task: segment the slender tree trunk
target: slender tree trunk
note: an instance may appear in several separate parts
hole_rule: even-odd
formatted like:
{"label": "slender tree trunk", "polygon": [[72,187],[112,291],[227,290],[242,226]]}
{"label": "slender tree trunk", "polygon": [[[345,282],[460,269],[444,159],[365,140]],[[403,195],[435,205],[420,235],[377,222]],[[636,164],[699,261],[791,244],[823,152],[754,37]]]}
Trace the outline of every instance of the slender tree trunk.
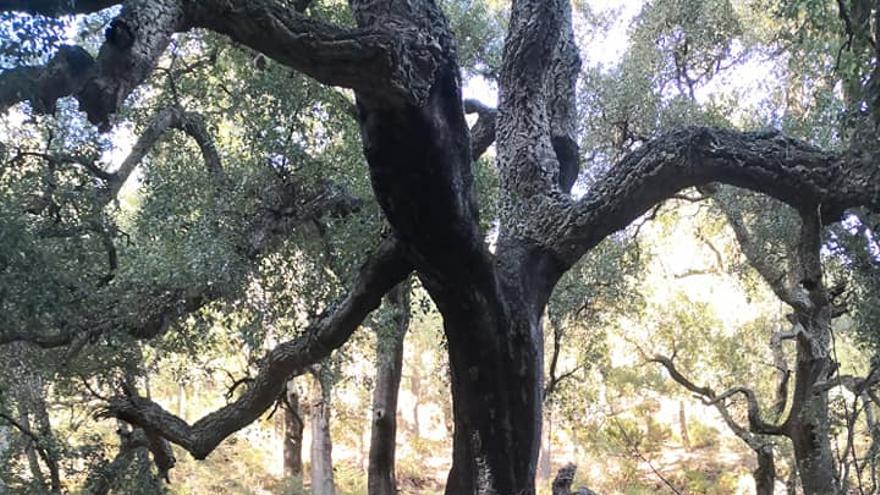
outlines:
{"label": "slender tree trunk", "polygon": [[311,490],[313,495],[335,495],[335,490],[332,459],[332,442],[330,432],[330,395],[331,389],[327,379],[321,379],[322,371],[319,369],[313,382],[310,409],[312,438],[311,443],[311,459],[310,468]]}
{"label": "slender tree trunk", "polygon": [[686,411],[683,401],[679,401],[679,413],[678,417],[682,441],[687,450],[691,450],[691,444],[689,436]]}
{"label": "slender tree trunk", "polygon": [[409,283],[403,282],[388,293],[386,300],[392,313],[391,321],[386,328],[380,328],[377,338],[376,376],[373,398],[373,413],[368,475],[368,490],[370,495],[394,495],[396,491],[395,464],[396,436],[396,414],[403,359],[403,348],[404,338],[409,326]]}
{"label": "slender tree trunk", "polygon": [[421,399],[421,378],[420,371],[421,363],[416,355],[416,361],[415,366],[412,366],[410,378],[410,390],[413,396],[413,402],[412,413],[413,417],[412,432],[414,440],[418,441],[420,437],[421,433],[419,410]]}
{"label": "slender tree trunk", "polygon": [[283,459],[283,468],[284,476],[301,488],[303,467],[302,454],[304,425],[298,390],[293,380],[289,380],[286,392],[287,402],[284,409]]}
{"label": "slender tree trunk", "polygon": [[793,405],[794,412],[788,419],[786,430],[792,442],[801,484],[805,495],[821,495],[835,493],[836,475],[830,440],[827,392],[818,392],[814,390],[815,384],[828,377],[831,364],[827,355],[817,354],[815,344],[803,337],[799,337],[797,343],[798,352],[796,378]]}
{"label": "slender tree trunk", "polygon": [[545,431],[542,437],[542,441],[541,450],[539,456],[538,475],[538,479],[543,480],[549,479],[551,474],[552,456],[552,433],[553,421],[551,408],[546,408],[544,414]]}
{"label": "slender tree trunk", "polygon": [[[54,494],[61,494],[61,481],[57,455],[54,445],[54,438],[45,401],[42,377],[37,373],[30,369],[22,362],[20,368],[21,375],[19,389],[18,405],[20,420],[23,426],[29,430],[33,436],[26,435],[27,446],[26,451],[29,467],[34,477],[45,490]],[[40,463],[41,459],[49,473],[48,487]]]}
{"label": "slender tree trunk", "polygon": [[775,482],[776,478],[776,473],[773,448],[768,445],[763,448],[756,451],[757,463],[757,467],[753,472],[753,476],[755,480],[756,491],[756,495],[774,495]]}
{"label": "slender tree trunk", "polygon": [[[25,445],[24,450],[30,472],[33,479],[44,492],[47,486],[45,476],[40,465],[38,456],[35,445],[35,440],[25,435],[24,437]],[[33,431],[30,419],[30,415],[26,403],[20,399],[17,407],[18,411],[18,421],[22,426],[30,431]]]}
{"label": "slender tree trunk", "polygon": [[177,416],[185,420],[186,420],[186,390],[183,384],[179,383],[177,393]]}

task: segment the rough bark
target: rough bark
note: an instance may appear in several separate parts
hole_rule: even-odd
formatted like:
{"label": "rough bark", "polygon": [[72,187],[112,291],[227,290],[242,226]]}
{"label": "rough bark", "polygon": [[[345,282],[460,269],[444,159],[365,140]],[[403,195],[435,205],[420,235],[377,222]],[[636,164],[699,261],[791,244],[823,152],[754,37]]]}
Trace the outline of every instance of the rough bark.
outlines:
{"label": "rough bark", "polygon": [[824,285],[823,269],[820,258],[822,223],[817,209],[800,211],[801,223],[795,250],[786,253],[792,267],[791,271],[782,269],[769,263],[750,234],[737,210],[716,195],[715,200],[725,214],[749,263],[769,285],[780,299],[794,310],[789,316],[794,329],[791,333],[774,335],[771,341],[780,378],[775,410],[782,413],[786,405],[788,367],[780,357],[779,346],[782,338],[794,338],[796,343],[795,383],[789,412],[781,427],[782,433],[791,439],[800,479],[804,492],[809,495],[835,492],[837,475],[831,445],[827,390],[819,386],[834,372],[830,356],[831,336],[831,323],[835,314],[832,295]]}
{"label": "rough bark", "polygon": [[284,467],[284,476],[296,484],[299,489],[302,485],[303,465],[302,457],[304,424],[302,408],[300,406],[300,399],[298,390],[292,379],[287,385],[284,409],[283,463]]}
{"label": "rough bark", "polygon": [[[442,314],[449,347],[455,420],[453,464],[446,493],[532,494],[541,430],[543,351],[541,318],[549,295],[562,273],[596,244],[681,189],[717,180],[770,194],[808,212],[821,209],[823,221],[833,220],[849,206],[880,207],[880,172],[869,158],[828,153],[774,133],[747,133],[701,128],[679,130],[645,144],[620,161],[577,202],[568,194],[577,172],[574,85],[579,59],[572,40],[570,2],[559,0],[518,0],[513,3],[500,80],[500,104],[495,120],[501,189],[499,240],[494,255],[488,253],[480,230],[471,167],[473,158],[491,141],[475,129],[473,144],[464,118],[454,40],[438,7],[431,1],[350,0],[358,28],[348,29],[317,22],[266,0],[129,1],[113,24],[90,77],[74,93],[93,122],[106,123],[132,89],[147,76],[173,33],[199,27],[216,31],[328,84],[354,88],[365,152],[376,197],[399,240],[399,251],[367,288],[362,279],[341,306],[313,325],[302,340],[285,344],[269,353],[253,386],[237,401],[191,426],[138,396],[113,399],[110,412],[184,446],[197,457],[204,457],[226,436],[257,418],[279,395],[290,375],[339,347],[386,292],[414,267]],[[749,420],[775,431],[778,426],[759,423],[755,396],[746,389],[737,389],[755,408]]]}
{"label": "rough bark", "polygon": [[316,367],[311,392],[309,408],[311,431],[312,438],[311,443],[310,471],[311,493],[315,495],[336,495],[332,459],[332,441],[330,431],[331,401],[331,385],[328,378],[322,375],[320,367]]}
{"label": "rough bark", "polygon": [[373,495],[393,495],[397,494],[395,467],[398,393],[402,374],[404,338],[408,330],[410,317],[409,296],[410,289],[409,284],[404,282],[395,287],[386,297],[386,301],[392,314],[391,320],[386,327],[377,329],[376,378],[374,382],[372,428],[370,444],[368,476],[368,494]]}

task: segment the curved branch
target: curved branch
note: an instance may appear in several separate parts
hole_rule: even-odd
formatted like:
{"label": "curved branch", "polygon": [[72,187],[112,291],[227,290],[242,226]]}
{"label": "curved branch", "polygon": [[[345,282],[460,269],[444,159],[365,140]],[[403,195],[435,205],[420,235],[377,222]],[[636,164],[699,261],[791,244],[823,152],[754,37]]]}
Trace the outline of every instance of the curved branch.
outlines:
{"label": "curved branch", "polygon": [[782,427],[765,422],[760,416],[760,408],[754,391],[745,387],[735,387],[727,391],[708,401],[703,402],[708,405],[713,405],[720,403],[737,394],[741,394],[746,398],[748,407],[748,418],[751,431],[761,434],[772,435],[784,435],[785,431]]}
{"label": "curved branch", "polygon": [[[111,22],[97,59],[93,59],[80,47],[67,47],[46,66],[15,69],[0,75],[7,82],[0,94],[0,110],[22,100],[33,100],[38,111],[51,112],[58,97],[74,95],[92,123],[109,130],[109,117],[118,111],[123,101],[152,73],[174,34],[196,28],[205,28],[227,36],[325,84],[350,88],[379,100],[420,105],[425,101],[434,83],[441,43],[431,31],[421,30],[407,22],[382,22],[366,28],[348,29],[318,21],[280,3],[266,0],[134,0],[125,3],[121,13]],[[74,2],[44,0],[40,2],[0,2],[0,8],[7,3],[7,9],[53,13],[76,13],[89,12],[117,3],[100,1]]]}
{"label": "curved branch", "polygon": [[80,109],[86,112],[90,122],[100,126],[102,130],[108,130],[110,115],[116,113],[123,102],[154,70],[160,57],[170,43],[172,35],[184,27],[184,14],[177,0],[133,0],[125,3],[121,12],[110,24],[105,33],[105,40],[96,59],[96,72],[75,95],[79,103]]}
{"label": "curved branch", "polygon": [[781,427],[767,423],[761,419],[757,399],[753,391],[745,387],[736,387],[718,395],[711,387],[705,386],[701,387],[692,382],[679,371],[670,358],[660,355],[656,355],[647,361],[661,364],[675,381],[690,391],[700,396],[705,405],[711,405],[716,407],[736,434],[742,438],[751,446],[753,442],[740,435],[745,433],[744,429],[731,420],[727,421],[729,415],[723,403],[728,398],[740,392],[746,397],[748,404],[748,415],[750,430],[753,433],[771,435],[780,435],[784,434]]}
{"label": "curved branch", "polygon": [[299,338],[280,344],[262,359],[259,372],[250,387],[234,402],[204,417],[191,426],[147,398],[136,396],[121,396],[111,399],[103,414],[113,416],[145,429],[183,447],[198,459],[204,458],[226,437],[254,421],[276,401],[290,377],[303,372],[309,366],[328,356],[335,349],[345,343],[369,312],[378,307],[384,294],[405,278],[411,272],[411,264],[406,261],[396,240],[388,238],[363,266],[352,290],[340,303],[332,307],[321,317],[312,323]]}
{"label": "curved branch", "polygon": [[[134,0],[125,3],[121,12],[110,24],[105,33],[105,40],[97,57],[93,59],[83,48],[64,46],[44,67],[26,67],[13,69],[0,74],[0,111],[5,111],[11,104],[30,99],[36,112],[51,113],[54,109],[56,100],[65,96],[75,96],[82,111],[86,112],[89,121],[105,130],[110,129],[109,117],[118,110],[124,99],[150,75],[174,33],[184,27],[183,12],[176,0]],[[82,2],[44,1],[42,8],[51,9],[62,3],[71,5]],[[103,2],[84,2],[88,4]]]}
{"label": "curved branch", "polygon": [[378,25],[360,29],[346,29],[310,18],[277,2],[257,0],[180,0],[186,13],[188,26],[204,28],[223,34],[264,54],[280,63],[306,74],[325,84],[350,88],[366,95],[417,104],[424,101],[433,85],[436,66],[435,58],[439,48],[437,40],[406,25]]}
{"label": "curved branch", "polygon": [[203,119],[199,114],[188,112],[177,106],[172,106],[158,112],[137,140],[129,154],[122,163],[117,171],[110,175],[109,193],[106,201],[116,198],[122,186],[141,162],[170,127],[182,130],[194,139],[202,152],[206,167],[215,179],[221,178],[223,173],[219,155],[208,132]]}
{"label": "curved branch", "polygon": [[571,206],[563,206],[558,213],[561,227],[550,221],[548,229],[559,229],[554,232],[546,232],[546,238],[555,239],[553,249],[565,263],[573,263],[608,235],[625,227],[656,204],[663,201],[682,189],[711,182],[721,182],[761,192],[781,200],[802,211],[821,211],[827,224],[839,217],[845,209],[861,205],[880,210],[880,169],[870,160],[862,160],[824,151],[776,132],[741,132],[700,127],[694,127],[671,132],[644,145],[628,155],[597,183],[584,198]]}
{"label": "curved branch", "polygon": [[[713,200],[723,213],[732,229],[743,254],[749,263],[758,273],[780,300],[795,308],[805,308],[809,303],[806,293],[789,283],[787,270],[769,259],[765,250],[756,240],[749,230],[740,212],[718,194],[711,194]],[[797,254],[788,252],[789,257],[793,258]]]}

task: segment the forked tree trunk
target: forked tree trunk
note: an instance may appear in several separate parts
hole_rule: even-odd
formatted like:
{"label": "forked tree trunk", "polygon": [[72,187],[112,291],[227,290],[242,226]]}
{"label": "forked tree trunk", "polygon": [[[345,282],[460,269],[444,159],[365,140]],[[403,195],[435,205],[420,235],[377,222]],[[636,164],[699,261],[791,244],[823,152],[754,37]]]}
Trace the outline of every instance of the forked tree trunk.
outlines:
{"label": "forked tree trunk", "polygon": [[312,495],[335,495],[335,489],[332,459],[332,442],[330,432],[330,395],[331,389],[327,379],[321,379],[322,372],[318,370],[312,384],[310,410],[312,439],[311,444],[310,475]]}
{"label": "forked tree trunk", "polygon": [[286,393],[286,403],[284,409],[283,458],[283,470],[285,478],[289,479],[297,488],[301,488],[302,484],[303,465],[302,456],[304,423],[302,417],[302,412],[298,390],[293,380],[288,382]]}
{"label": "forked tree trunk", "polygon": [[388,324],[378,330],[377,341],[376,376],[373,398],[373,411],[368,473],[368,491],[370,495],[392,495],[396,494],[395,456],[396,444],[396,414],[403,359],[403,345],[410,319],[409,296],[409,283],[402,283],[389,292],[386,301],[392,314]]}

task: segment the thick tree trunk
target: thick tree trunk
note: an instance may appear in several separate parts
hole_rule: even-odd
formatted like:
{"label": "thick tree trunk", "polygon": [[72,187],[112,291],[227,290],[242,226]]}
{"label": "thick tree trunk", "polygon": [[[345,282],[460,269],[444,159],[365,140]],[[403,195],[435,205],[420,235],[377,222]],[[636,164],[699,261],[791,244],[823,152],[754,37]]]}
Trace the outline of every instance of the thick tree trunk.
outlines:
{"label": "thick tree trunk", "polygon": [[540,443],[543,393],[543,326],[541,320],[549,291],[558,276],[540,255],[534,255],[502,241],[497,249],[507,264],[501,268],[501,280],[482,287],[458,288],[456,295],[460,298],[455,306],[447,305],[445,293],[434,290],[433,295],[443,315],[448,342],[452,375],[452,390],[455,421],[453,463],[446,489],[447,494],[476,493],[533,494]]}
{"label": "thick tree trunk", "polygon": [[283,459],[284,476],[301,489],[303,466],[302,456],[304,423],[302,417],[299,394],[294,381],[290,380],[287,385],[286,396],[286,403],[284,409]]}
{"label": "thick tree trunk", "polygon": [[403,282],[389,293],[386,299],[392,313],[391,320],[386,328],[380,328],[377,337],[376,376],[373,398],[373,412],[368,474],[368,491],[370,495],[394,495],[396,491],[395,462],[396,438],[396,414],[403,359],[403,348],[404,338],[409,326],[409,283]]}
{"label": "thick tree trunk", "polygon": [[326,379],[321,378],[322,374],[320,370],[316,374],[312,388],[310,409],[312,438],[311,443],[310,475],[311,485],[311,491],[313,495],[335,495],[335,489],[332,460],[332,442],[330,432],[330,395],[331,389]]}

